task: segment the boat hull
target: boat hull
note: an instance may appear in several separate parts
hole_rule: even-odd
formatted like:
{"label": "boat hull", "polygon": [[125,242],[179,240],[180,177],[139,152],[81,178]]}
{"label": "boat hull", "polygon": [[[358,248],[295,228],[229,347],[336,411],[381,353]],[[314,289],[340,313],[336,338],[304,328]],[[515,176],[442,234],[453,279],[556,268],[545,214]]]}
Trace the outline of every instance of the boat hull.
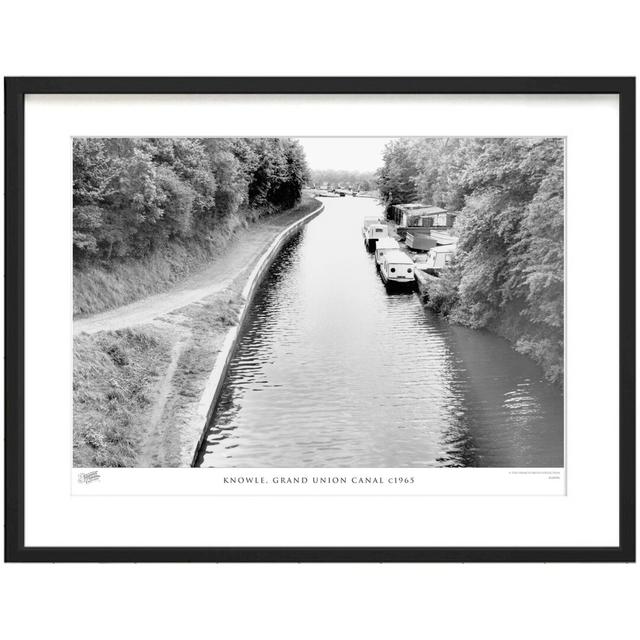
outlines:
{"label": "boat hull", "polygon": [[383,268],[379,265],[378,269],[382,280],[388,290],[412,290],[415,286],[415,279],[404,279],[400,280],[389,278],[386,274]]}
{"label": "boat hull", "polygon": [[416,285],[415,281],[402,281],[386,280],[385,285],[387,291],[404,291],[406,292],[414,290]]}

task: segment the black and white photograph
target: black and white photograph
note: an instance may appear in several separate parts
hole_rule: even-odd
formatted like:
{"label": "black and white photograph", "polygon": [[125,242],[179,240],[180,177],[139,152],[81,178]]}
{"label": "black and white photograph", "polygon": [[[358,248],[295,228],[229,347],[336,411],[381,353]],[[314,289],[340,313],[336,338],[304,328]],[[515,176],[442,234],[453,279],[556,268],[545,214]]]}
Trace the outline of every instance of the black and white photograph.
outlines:
{"label": "black and white photograph", "polygon": [[565,148],[563,137],[451,137],[73,137],[73,466],[81,470],[115,467],[300,468],[564,468]]}

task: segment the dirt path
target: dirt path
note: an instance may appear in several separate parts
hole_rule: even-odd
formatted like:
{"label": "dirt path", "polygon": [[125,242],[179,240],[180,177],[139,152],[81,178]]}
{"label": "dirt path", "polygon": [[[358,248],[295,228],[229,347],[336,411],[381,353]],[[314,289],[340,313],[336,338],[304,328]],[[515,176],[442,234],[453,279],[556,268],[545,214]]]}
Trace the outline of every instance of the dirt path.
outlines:
{"label": "dirt path", "polygon": [[115,330],[147,323],[160,316],[190,304],[196,301],[226,289],[237,276],[253,265],[276,235],[291,222],[290,216],[285,215],[277,218],[276,224],[259,223],[240,233],[225,249],[222,255],[208,267],[182,281],[169,291],[154,295],[118,308],[91,316],[74,320],[73,327],[74,335],[85,333],[93,334],[102,331]]}
{"label": "dirt path", "polygon": [[171,360],[158,389],[157,400],[154,405],[149,420],[149,431],[145,439],[144,445],[139,455],[138,466],[145,467],[151,467],[157,465],[158,452],[162,449],[161,445],[164,434],[161,428],[162,416],[169,396],[172,390],[172,380],[177,368],[179,359],[188,338],[183,335],[173,346],[171,353]]}

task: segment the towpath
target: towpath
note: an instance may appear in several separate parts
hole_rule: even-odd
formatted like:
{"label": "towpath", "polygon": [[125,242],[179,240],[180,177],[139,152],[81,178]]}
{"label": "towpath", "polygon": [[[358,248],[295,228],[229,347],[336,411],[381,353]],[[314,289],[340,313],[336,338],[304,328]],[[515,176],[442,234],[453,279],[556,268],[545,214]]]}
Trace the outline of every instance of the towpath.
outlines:
{"label": "towpath", "polygon": [[159,317],[226,289],[236,277],[248,268],[252,267],[280,231],[302,215],[298,212],[287,212],[278,216],[259,222],[240,232],[234,237],[216,260],[207,267],[183,280],[168,291],[153,295],[120,307],[90,316],[74,319],[73,326],[74,336],[83,333],[91,334],[103,331],[116,330],[148,323]]}

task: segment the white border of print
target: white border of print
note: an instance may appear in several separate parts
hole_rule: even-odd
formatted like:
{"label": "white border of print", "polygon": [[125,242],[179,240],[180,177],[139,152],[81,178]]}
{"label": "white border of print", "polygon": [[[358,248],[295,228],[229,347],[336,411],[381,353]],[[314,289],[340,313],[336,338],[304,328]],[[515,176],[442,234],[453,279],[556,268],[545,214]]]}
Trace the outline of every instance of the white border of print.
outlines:
{"label": "white border of print", "polygon": [[[592,232],[600,226],[604,202],[611,213],[606,219],[611,264],[617,264],[618,150],[618,105],[616,96],[473,96],[28,96],[26,100],[26,189],[25,212],[26,241],[25,450],[25,543],[29,545],[152,545],[205,546],[279,545],[570,546],[613,545],[618,544],[618,435],[615,429],[618,403],[618,295],[611,271],[591,270],[593,251]],[[354,496],[328,500],[315,497],[250,497],[178,496],[72,497],[69,482],[71,413],[70,386],[71,356],[71,248],[69,137],[76,135],[197,135],[201,136],[314,135],[453,135],[549,135],[567,137],[571,156],[567,174],[569,217],[581,223],[569,225],[567,264],[570,287],[567,303],[567,356],[572,368],[567,381],[567,464],[571,476],[566,497],[494,497]],[[612,312],[597,318],[597,341],[590,323],[592,292],[607,290]],[[130,470],[137,474],[163,470]],[[205,470],[174,470],[200,473]]]}

